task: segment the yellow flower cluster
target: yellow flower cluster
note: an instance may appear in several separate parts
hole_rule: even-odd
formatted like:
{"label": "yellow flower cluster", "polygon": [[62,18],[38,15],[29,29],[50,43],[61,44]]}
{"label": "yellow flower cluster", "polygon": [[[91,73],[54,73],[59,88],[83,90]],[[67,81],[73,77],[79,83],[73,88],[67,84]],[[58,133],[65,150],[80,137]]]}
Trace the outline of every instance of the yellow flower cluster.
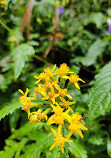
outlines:
{"label": "yellow flower cluster", "polygon": [[[64,62],[58,69],[55,64],[53,68],[54,69],[47,68],[38,76],[33,76],[38,80],[34,83],[38,85],[34,88],[34,92],[33,97],[27,97],[29,90],[27,87],[25,94],[22,90],[19,89],[19,92],[24,96],[21,96],[19,100],[23,105],[22,109],[28,113],[29,122],[31,122],[42,121],[47,120],[47,125],[56,124],[58,125],[58,134],[52,127],[51,130],[55,137],[55,141],[54,143],[49,150],[52,150],[57,144],[61,149],[63,154],[64,152],[64,148],[65,142],[72,142],[72,140],[69,140],[73,133],[78,133],[83,139],[83,135],[81,131],[82,130],[84,131],[88,129],[80,123],[83,122],[82,117],[79,113],[74,113],[74,112],[70,106],[74,104],[75,102],[70,94],[68,94],[68,89],[64,87],[67,87],[66,80],[68,79],[70,85],[74,84],[76,88],[80,89],[78,82],[79,81],[85,82],[75,74],[73,73],[75,72],[70,72],[70,70],[68,66]],[[69,132],[66,136],[62,135],[62,129],[68,127],[66,128]],[[41,100],[43,103],[45,100],[45,106],[41,107],[38,102],[37,104],[36,102]],[[32,107],[37,107],[37,111],[35,112],[31,112]],[[48,114],[52,109],[53,114],[48,118]],[[67,126],[63,126],[66,125],[67,123]]]}

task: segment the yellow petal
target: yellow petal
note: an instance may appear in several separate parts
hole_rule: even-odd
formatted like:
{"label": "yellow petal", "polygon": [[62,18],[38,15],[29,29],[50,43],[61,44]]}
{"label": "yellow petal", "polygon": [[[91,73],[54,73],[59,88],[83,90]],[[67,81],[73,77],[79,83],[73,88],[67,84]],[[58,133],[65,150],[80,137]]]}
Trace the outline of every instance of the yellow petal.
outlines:
{"label": "yellow petal", "polygon": [[48,125],[50,125],[54,123],[54,120],[53,120],[55,116],[56,115],[53,115],[48,119],[47,124]]}
{"label": "yellow petal", "polygon": [[25,93],[20,89],[17,90],[23,95],[25,95]]}
{"label": "yellow petal", "polygon": [[58,134],[61,134],[62,125],[59,125],[58,130]]}
{"label": "yellow petal", "polygon": [[29,91],[28,87],[27,89],[26,87],[26,91],[24,96],[27,97],[27,95]]}
{"label": "yellow petal", "polygon": [[70,138],[72,136],[73,132],[74,131],[70,131],[68,135],[64,135],[68,138]]}
{"label": "yellow petal", "polygon": [[69,76],[64,76],[61,78],[68,79],[69,79]]}
{"label": "yellow petal", "polygon": [[49,98],[47,95],[41,98],[43,100],[48,100]]}
{"label": "yellow petal", "polygon": [[86,82],[80,78],[79,79],[78,81],[82,81],[84,83]]}
{"label": "yellow petal", "polygon": [[58,135],[56,131],[52,128],[51,129],[51,130],[55,137]]}
{"label": "yellow petal", "polygon": [[54,144],[50,147],[49,151],[50,151],[57,145],[55,141]]}
{"label": "yellow petal", "polygon": [[80,88],[77,82],[75,83],[74,84],[77,89],[81,89]]}
{"label": "yellow petal", "polygon": [[66,96],[71,100],[73,99],[72,96],[71,97],[68,93]]}
{"label": "yellow petal", "polygon": [[61,149],[63,154],[64,154],[64,149],[62,145]]}
{"label": "yellow petal", "polygon": [[39,79],[39,77],[35,76],[34,77],[34,78]]}
{"label": "yellow petal", "polygon": [[79,129],[78,132],[81,138],[83,138],[83,135],[81,131]]}
{"label": "yellow petal", "polygon": [[61,97],[62,98],[60,98],[63,103],[67,101],[65,99]]}
{"label": "yellow petal", "polygon": [[52,71],[55,70],[56,66],[56,64],[55,64],[52,70]]}
{"label": "yellow petal", "polygon": [[39,78],[39,80],[35,82],[35,84],[39,83],[41,80]]}

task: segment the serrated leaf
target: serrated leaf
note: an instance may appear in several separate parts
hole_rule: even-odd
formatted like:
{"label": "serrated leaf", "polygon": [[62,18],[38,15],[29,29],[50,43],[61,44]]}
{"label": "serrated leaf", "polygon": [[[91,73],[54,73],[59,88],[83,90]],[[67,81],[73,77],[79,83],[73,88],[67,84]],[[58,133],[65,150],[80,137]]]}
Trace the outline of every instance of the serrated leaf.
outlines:
{"label": "serrated leaf", "polygon": [[108,138],[107,141],[107,151],[109,156],[111,157],[111,139]]}
{"label": "serrated leaf", "polygon": [[34,56],[35,51],[33,47],[28,45],[29,44],[21,44],[21,45],[15,48],[12,53],[14,62],[14,78],[17,79],[20,75],[22,71],[22,70],[24,67],[26,62],[30,60],[32,56],[33,54]]}
{"label": "serrated leaf", "polygon": [[87,152],[84,148],[84,146],[83,146],[75,140],[73,138],[73,142],[69,143],[70,148],[69,149],[72,154],[76,157],[81,158],[87,158]]}
{"label": "serrated leaf", "polygon": [[95,80],[93,84],[93,86],[89,93],[89,107],[88,118],[89,120],[93,120],[100,116],[104,116],[105,115],[109,112],[111,111],[111,61],[110,63],[102,68],[99,74],[95,76]]}
{"label": "serrated leaf", "polygon": [[23,149],[24,153],[19,156],[19,158],[34,158],[34,152],[36,147],[36,143],[34,144],[35,143],[28,145],[26,145]]}
{"label": "serrated leaf", "polygon": [[0,120],[5,117],[5,116],[13,113],[16,109],[21,107],[22,106],[19,101],[17,101],[12,104],[3,108],[4,109],[0,110]]}
{"label": "serrated leaf", "polygon": [[98,39],[93,43],[92,44],[89,48],[87,53],[86,56],[82,57],[76,57],[75,60],[76,62],[80,62],[85,66],[89,66],[95,64],[96,61],[98,56],[103,53],[104,49],[107,44],[107,43],[102,44],[100,43],[101,41],[102,40]]}
{"label": "serrated leaf", "polygon": [[46,124],[43,122],[37,122],[33,123],[29,123],[25,124],[26,125],[17,130],[12,134],[10,138],[16,139],[14,138],[20,139],[26,135],[28,135],[28,133],[29,133],[34,129],[40,129]]}
{"label": "serrated leaf", "polygon": [[6,145],[8,146],[5,146],[4,150],[0,151],[0,157],[5,158],[13,158],[11,157],[19,158],[21,150],[22,151],[24,147],[24,146],[26,143],[28,139],[27,138],[23,138],[20,142],[17,142],[13,140],[9,139],[6,140]]}
{"label": "serrated leaf", "polygon": [[46,158],[61,158],[60,155],[60,153],[57,146],[51,151],[46,153]]}

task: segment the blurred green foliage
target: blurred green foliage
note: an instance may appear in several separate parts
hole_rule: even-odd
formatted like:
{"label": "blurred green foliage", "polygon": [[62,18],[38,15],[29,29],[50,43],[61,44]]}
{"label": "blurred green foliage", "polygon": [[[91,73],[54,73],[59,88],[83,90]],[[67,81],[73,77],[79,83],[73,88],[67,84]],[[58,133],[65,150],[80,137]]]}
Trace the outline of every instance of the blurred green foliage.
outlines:
{"label": "blurred green foliage", "polygon": [[[54,158],[66,158],[70,157],[83,158],[89,157],[90,158],[96,157],[101,158],[111,157],[111,123],[110,125],[111,117],[111,46],[110,44],[111,36],[108,30],[107,18],[111,18],[111,0],[84,0],[80,1],[76,0],[63,1],[57,0],[35,0],[31,18],[30,33],[30,41],[27,42],[27,33],[26,28],[21,36],[20,30],[22,23],[22,19],[25,13],[29,0],[9,0],[6,5],[0,5],[0,110],[0,119],[2,119],[0,123],[1,127],[0,134],[1,139],[0,144],[1,151],[0,152],[0,157],[7,158]],[[71,93],[75,101],[77,106],[71,107],[83,115],[88,131],[86,132],[83,140],[80,139],[78,135],[72,136],[77,139],[72,142],[74,143],[67,144],[67,155],[62,155],[57,147],[51,152],[48,151],[53,142],[53,138],[49,128],[44,122],[37,122],[33,124],[29,124],[26,114],[19,109],[21,106],[18,100],[20,96],[19,92],[17,92],[18,88],[25,90],[27,87],[30,88],[30,95],[34,88],[34,84],[35,80],[33,76],[39,74],[46,67],[52,64],[57,64],[58,67],[61,63],[66,63],[70,66],[71,70],[77,73],[80,77],[86,81],[86,84],[81,84],[81,91],[72,89]],[[44,58],[44,54],[47,48],[51,46],[51,38],[53,34],[53,30],[55,11],[55,7],[58,5],[64,7],[64,13],[60,15],[57,31],[61,37],[56,37],[53,49],[48,54],[46,58]],[[65,6],[62,6],[63,2]]]}

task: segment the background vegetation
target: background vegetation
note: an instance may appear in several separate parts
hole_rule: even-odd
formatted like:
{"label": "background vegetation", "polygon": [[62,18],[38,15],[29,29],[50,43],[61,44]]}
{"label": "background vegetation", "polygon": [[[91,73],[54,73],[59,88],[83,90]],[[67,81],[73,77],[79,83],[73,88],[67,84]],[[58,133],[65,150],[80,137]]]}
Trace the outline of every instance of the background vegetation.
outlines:
{"label": "background vegetation", "polygon": [[[1,127],[0,134],[0,157],[5,158],[51,158],[74,157],[81,158],[92,157],[102,158],[111,157],[111,76],[111,34],[110,25],[106,20],[111,18],[111,0],[66,0],[61,1],[57,0],[30,0],[30,4],[28,0],[8,0],[6,5],[0,4],[0,110],[0,120],[1,118],[0,127]],[[78,135],[73,135],[74,142],[69,144],[68,148],[69,152],[65,155],[61,155],[57,147],[49,153],[49,149],[53,142],[53,138],[50,132],[50,127],[43,122],[37,122],[32,124],[28,123],[27,114],[21,110],[21,106],[19,100],[20,95],[18,91],[19,88],[25,91],[26,88],[30,88],[30,94],[32,93],[35,80],[33,76],[39,74],[46,67],[55,64],[58,66],[63,63],[67,63],[71,70],[77,73],[82,79],[86,81],[86,84],[80,84],[81,90],[72,90],[71,93],[76,103],[74,110],[82,114],[86,123],[85,125],[89,130],[85,132],[83,141]],[[57,8],[58,5],[64,8],[64,13],[58,15]]]}

